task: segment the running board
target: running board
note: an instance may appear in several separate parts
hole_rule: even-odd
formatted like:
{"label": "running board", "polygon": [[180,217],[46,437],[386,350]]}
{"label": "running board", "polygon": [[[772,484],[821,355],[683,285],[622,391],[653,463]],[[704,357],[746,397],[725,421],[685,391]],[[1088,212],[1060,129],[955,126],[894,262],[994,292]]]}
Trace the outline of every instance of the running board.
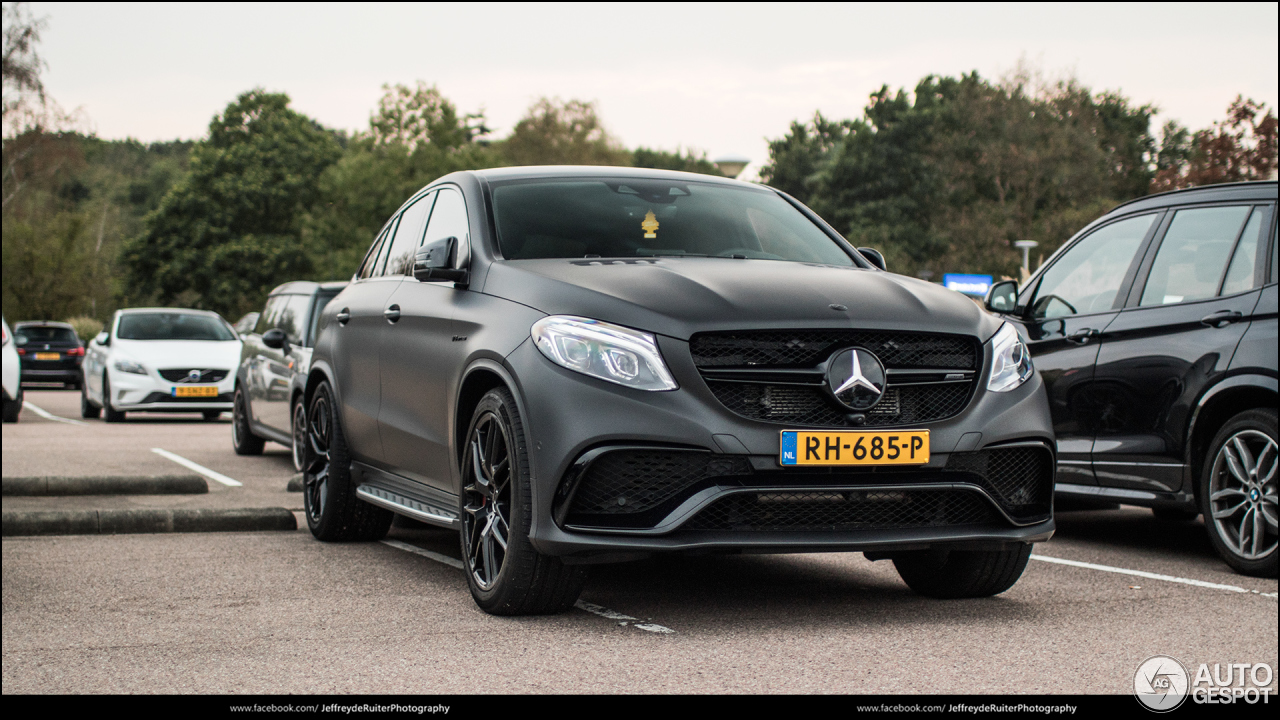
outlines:
{"label": "running board", "polygon": [[458,529],[461,523],[457,513],[377,487],[362,483],[356,490],[357,497],[369,503],[429,524],[451,529]]}

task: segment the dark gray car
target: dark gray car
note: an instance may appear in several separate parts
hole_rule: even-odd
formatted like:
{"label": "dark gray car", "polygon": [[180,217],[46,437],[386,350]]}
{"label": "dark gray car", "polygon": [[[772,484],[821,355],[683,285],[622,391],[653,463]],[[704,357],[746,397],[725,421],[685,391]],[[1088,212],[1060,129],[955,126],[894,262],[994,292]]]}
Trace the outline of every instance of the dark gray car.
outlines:
{"label": "dark gray car", "polygon": [[310,453],[304,502],[310,530],[321,540],[378,538],[396,513],[460,531],[469,585],[479,607],[497,614],[552,612],[572,605],[582,585],[584,564],[627,560],[665,552],[863,551],[871,559],[891,559],[910,588],[935,597],[974,597],[1003,592],[1021,576],[1033,543],[1050,538],[1054,447],[1044,389],[1014,328],[953,291],[885,271],[878,252],[854,249],[810,210],[783,194],[757,185],[674,172],[616,168],[530,167],[450,174],[415,194],[382,228],[352,282],[325,310],[306,391]]}
{"label": "dark gray car", "polygon": [[242,334],[243,348],[236,378],[233,415],[233,446],[238,455],[260,455],[267,439],[292,447],[295,467],[300,471],[304,469],[306,453],[304,407],[301,401],[310,367],[319,316],[326,304],[346,286],[347,282],[298,282],[283,283],[271,292],[252,329]]}

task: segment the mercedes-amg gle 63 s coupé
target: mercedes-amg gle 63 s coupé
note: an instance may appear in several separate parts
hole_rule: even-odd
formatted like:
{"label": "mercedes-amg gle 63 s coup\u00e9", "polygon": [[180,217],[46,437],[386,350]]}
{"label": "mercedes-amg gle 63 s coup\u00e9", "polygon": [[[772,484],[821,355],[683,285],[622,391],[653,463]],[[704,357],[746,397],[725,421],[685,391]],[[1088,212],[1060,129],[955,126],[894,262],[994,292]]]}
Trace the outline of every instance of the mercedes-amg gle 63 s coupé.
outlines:
{"label": "mercedes-amg gle 63 s coup\u00e9", "polygon": [[1003,592],[1021,577],[1033,543],[1050,538],[1055,446],[1046,394],[1016,329],[954,291],[885,271],[879,252],[854,248],[804,205],[768,187],[686,173],[615,168],[523,168],[451,173],[413,195],[382,229],[350,284],[325,307],[306,388],[305,509],[311,531],[322,540],[377,539],[386,533],[394,513],[460,531],[463,563],[473,599],[490,614],[518,614],[562,611],[577,600],[588,564],[629,560],[666,552],[780,552],[863,551],[870,559],[891,559],[910,588],[934,597],[977,597]]}

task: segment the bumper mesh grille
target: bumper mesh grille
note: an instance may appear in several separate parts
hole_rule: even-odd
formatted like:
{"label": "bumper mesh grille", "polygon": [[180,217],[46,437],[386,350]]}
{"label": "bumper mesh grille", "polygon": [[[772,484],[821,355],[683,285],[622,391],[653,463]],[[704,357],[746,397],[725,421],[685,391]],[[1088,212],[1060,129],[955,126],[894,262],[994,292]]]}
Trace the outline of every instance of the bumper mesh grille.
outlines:
{"label": "bumper mesh grille", "polygon": [[938,527],[998,522],[996,514],[978,493],[946,490],[913,490],[905,491],[766,492],[737,494],[715,501],[685,525],[686,529],[708,531],[843,531],[871,529]]}
{"label": "bumper mesh grille", "polygon": [[[852,411],[838,407],[821,386],[778,385],[761,383],[719,382],[709,380],[708,385],[715,397],[732,412],[751,419],[784,424],[830,426],[847,426],[845,416]],[[866,427],[879,427],[923,423],[952,417],[963,410],[969,395],[971,382],[960,382],[934,385],[907,385],[887,388],[879,403],[866,412]]]}
{"label": "bumper mesh grille", "polygon": [[643,513],[658,507],[709,479],[750,474],[752,470],[746,457],[719,455],[705,452],[662,450],[621,450],[608,453],[593,462],[582,479],[574,496],[571,515],[629,515]]}
{"label": "bumper mesh grille", "polygon": [[990,490],[1005,509],[1015,516],[1027,516],[1048,513],[1052,493],[1053,469],[1052,455],[1047,448],[1032,447],[996,448],[970,453],[952,453],[945,468],[949,471],[971,473],[981,478],[980,484]]}
{"label": "bumper mesh grille", "polygon": [[[171,382],[215,383],[225,379],[229,371],[225,369],[179,368],[157,370],[161,377]],[[201,373],[198,380],[188,380],[189,374],[194,369]]]}
{"label": "bumper mesh grille", "polygon": [[824,361],[839,348],[861,346],[875,354],[889,368],[937,368],[975,370],[978,357],[976,344],[972,338],[960,336],[872,331],[829,330],[790,331],[785,330],[697,334],[690,340],[690,348],[696,365],[701,368],[761,366],[784,367],[812,367]]}

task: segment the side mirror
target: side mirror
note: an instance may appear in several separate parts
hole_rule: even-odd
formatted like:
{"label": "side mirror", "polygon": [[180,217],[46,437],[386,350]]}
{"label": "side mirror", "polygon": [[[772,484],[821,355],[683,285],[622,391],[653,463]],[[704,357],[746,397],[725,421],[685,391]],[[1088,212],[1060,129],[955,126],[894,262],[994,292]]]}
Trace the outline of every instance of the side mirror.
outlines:
{"label": "side mirror", "polygon": [[1000,313],[1008,313],[1013,312],[1017,305],[1018,294],[1016,281],[1007,280],[998,282],[992,285],[985,298],[984,305],[989,311]]}
{"label": "side mirror", "polygon": [[880,269],[887,271],[886,263],[882,254],[878,251],[869,247],[859,247],[857,249],[867,260]]}
{"label": "side mirror", "polygon": [[417,280],[425,282],[451,281],[465,285],[469,278],[468,270],[455,268],[458,252],[458,237],[448,237],[426,244],[416,252],[413,274]]}
{"label": "side mirror", "polygon": [[106,331],[102,331],[94,338],[93,342],[98,345],[103,346],[110,346],[110,334]]}
{"label": "side mirror", "polygon": [[289,340],[287,334],[282,330],[278,328],[274,328],[263,334],[262,339],[264,345],[271,348],[283,350],[285,354],[289,354]]}

